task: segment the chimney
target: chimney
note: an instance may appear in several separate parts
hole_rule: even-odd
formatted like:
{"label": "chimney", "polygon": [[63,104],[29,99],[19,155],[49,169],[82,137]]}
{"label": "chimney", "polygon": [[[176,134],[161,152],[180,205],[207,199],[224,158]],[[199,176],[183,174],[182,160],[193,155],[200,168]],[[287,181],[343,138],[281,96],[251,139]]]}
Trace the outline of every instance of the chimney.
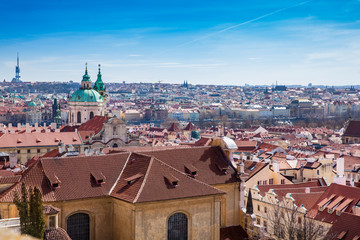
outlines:
{"label": "chimney", "polygon": [[20,131],[21,131],[21,123],[17,123],[17,130]]}
{"label": "chimney", "polygon": [[30,127],[29,123],[26,123],[26,131],[25,132],[27,133],[31,133]]}
{"label": "chimney", "polygon": [[338,158],[337,161],[337,176],[339,177],[343,177],[344,175],[344,158]]}
{"label": "chimney", "polygon": [[310,188],[308,187],[305,188],[305,193],[310,193]]}
{"label": "chimney", "polygon": [[16,133],[15,132],[12,126],[12,123],[10,123],[8,124],[9,132],[12,134]]}
{"label": "chimney", "polygon": [[272,165],[273,169],[273,171],[277,173],[279,173],[279,164],[277,160],[276,159],[273,163],[273,167]]}
{"label": "chimney", "polygon": [[60,154],[65,152],[66,151],[65,146],[66,145],[62,142],[60,142],[58,146],[59,146],[59,149],[58,150]]}
{"label": "chimney", "polygon": [[51,130],[55,130],[56,128],[56,123],[53,122],[50,124]]}
{"label": "chimney", "polygon": [[10,168],[12,169],[16,166],[17,162],[17,154],[16,152],[12,152],[9,154]]}
{"label": "chimney", "polygon": [[352,213],[355,215],[360,216],[360,202],[358,202],[358,203],[354,205],[352,209]]}
{"label": "chimney", "polygon": [[36,133],[40,133],[41,131],[41,130],[38,125],[38,123],[35,123],[35,129]]}
{"label": "chimney", "polygon": [[241,160],[241,162],[237,164],[237,171],[238,175],[240,175],[244,174],[244,164]]}
{"label": "chimney", "polygon": [[346,185],[346,179],[344,175],[344,158],[338,158],[337,161],[337,175],[334,179],[334,183],[340,184],[342,185]]}
{"label": "chimney", "polygon": [[354,180],[353,177],[350,181],[350,186],[354,187]]}

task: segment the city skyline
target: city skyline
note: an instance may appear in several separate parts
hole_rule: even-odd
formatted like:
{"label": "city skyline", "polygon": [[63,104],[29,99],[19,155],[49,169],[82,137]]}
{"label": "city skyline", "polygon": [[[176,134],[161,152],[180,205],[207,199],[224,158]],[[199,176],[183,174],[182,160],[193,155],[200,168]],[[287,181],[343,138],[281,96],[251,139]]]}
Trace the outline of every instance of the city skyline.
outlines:
{"label": "city skyline", "polygon": [[315,85],[357,85],[360,78],[360,37],[358,13],[360,9],[360,0],[338,1],[313,0],[307,1],[276,1],[270,2],[259,0],[256,1],[196,2],[184,1],[180,2],[140,1],[129,3],[110,1],[100,3],[93,1],[65,1],[29,3],[25,1],[8,2],[0,12],[3,30],[0,35],[0,79],[10,81],[15,75],[16,53],[20,52],[21,79],[25,81],[80,81],[84,71],[86,61],[93,83],[96,79],[97,64],[101,63],[104,82],[148,82],[181,83],[185,80],[192,84],[259,85],[283,84],[287,85],[296,84],[306,85],[310,82]]}

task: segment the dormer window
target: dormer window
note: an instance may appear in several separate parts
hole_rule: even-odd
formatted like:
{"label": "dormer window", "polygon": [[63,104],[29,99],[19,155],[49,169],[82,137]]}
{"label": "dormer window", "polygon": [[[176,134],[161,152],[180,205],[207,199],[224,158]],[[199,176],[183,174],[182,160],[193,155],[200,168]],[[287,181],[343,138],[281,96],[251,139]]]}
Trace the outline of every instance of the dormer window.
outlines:
{"label": "dormer window", "polygon": [[92,170],[91,173],[91,175],[94,179],[97,185],[101,185],[105,183],[106,178],[102,173],[101,171]]}
{"label": "dormer window", "polygon": [[164,176],[166,183],[172,187],[174,187],[174,188],[178,186],[178,184],[179,180],[172,175],[171,174],[167,174],[169,175]]}
{"label": "dormer window", "polygon": [[137,181],[138,180],[144,175],[140,173],[138,173],[130,177],[125,179],[126,182],[127,180],[127,184],[130,185]]}
{"label": "dormer window", "polygon": [[228,167],[224,167],[220,166],[217,164],[216,165],[217,167],[221,173],[225,174],[229,173],[226,171],[228,171]]}
{"label": "dormer window", "polygon": [[189,175],[193,177],[197,175],[197,171],[198,171],[194,166],[190,164],[186,164],[185,167],[185,172]]}

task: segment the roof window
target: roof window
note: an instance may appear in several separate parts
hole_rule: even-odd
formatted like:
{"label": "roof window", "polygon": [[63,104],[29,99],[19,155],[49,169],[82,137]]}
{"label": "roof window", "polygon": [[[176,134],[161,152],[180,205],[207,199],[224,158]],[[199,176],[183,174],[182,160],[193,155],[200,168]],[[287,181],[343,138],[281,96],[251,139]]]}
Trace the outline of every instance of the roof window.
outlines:
{"label": "roof window", "polygon": [[167,183],[168,184],[173,187],[174,187],[174,188],[178,186],[178,184],[179,180],[172,175],[170,174],[166,174],[168,175],[164,176],[165,180]]}
{"label": "roof window", "polygon": [[106,177],[103,175],[101,171],[93,170],[90,171],[92,177],[93,177],[98,185],[104,184],[105,182]]}
{"label": "roof window", "polygon": [[197,171],[198,171],[193,165],[189,164],[185,165],[185,172],[189,175],[193,177],[197,175]]}
{"label": "roof window", "polygon": [[127,180],[128,185],[130,185],[138,180],[142,177],[143,177],[143,174],[139,173],[138,173],[134,175],[125,179],[126,182]]}
{"label": "roof window", "polygon": [[228,167],[222,167],[217,164],[216,165],[220,172],[224,173],[222,174],[227,174],[228,172]]}

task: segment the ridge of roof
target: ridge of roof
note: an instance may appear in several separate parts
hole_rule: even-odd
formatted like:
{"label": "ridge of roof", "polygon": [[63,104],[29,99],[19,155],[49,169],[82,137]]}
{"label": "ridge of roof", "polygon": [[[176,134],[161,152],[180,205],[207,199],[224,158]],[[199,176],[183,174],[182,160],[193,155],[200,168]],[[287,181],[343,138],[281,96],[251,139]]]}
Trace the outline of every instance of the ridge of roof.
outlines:
{"label": "ridge of roof", "polygon": [[144,187],[149,174],[151,168],[154,161],[154,157],[152,156],[148,156],[152,158],[150,158],[150,162],[146,171],[144,178],[135,198],[134,197],[133,203],[137,202],[138,199],[143,190]]}
{"label": "ridge of roof", "polygon": [[109,192],[108,195],[110,196],[117,184],[120,179],[125,168],[126,167],[131,155],[131,152],[128,152],[129,154],[127,159],[117,179],[114,183],[112,187],[111,187]]}

